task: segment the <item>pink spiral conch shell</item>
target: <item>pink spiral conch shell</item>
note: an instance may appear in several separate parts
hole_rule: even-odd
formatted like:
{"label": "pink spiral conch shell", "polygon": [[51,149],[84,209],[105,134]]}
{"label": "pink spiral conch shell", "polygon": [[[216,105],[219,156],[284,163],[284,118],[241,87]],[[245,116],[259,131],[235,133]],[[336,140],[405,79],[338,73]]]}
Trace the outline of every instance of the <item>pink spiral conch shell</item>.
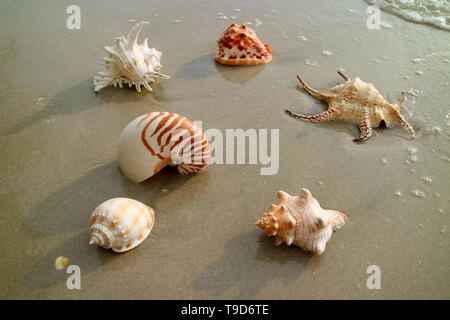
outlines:
{"label": "pink spiral conch shell", "polygon": [[322,209],[316,199],[314,199],[309,191],[304,188],[300,190],[299,196],[294,197],[282,191],[277,192],[280,201],[280,205],[271,205],[270,211],[255,223],[259,227],[267,232],[267,236],[274,236],[276,245],[278,245],[284,242],[288,246],[292,244],[319,255],[323,254],[327,242],[330,238],[333,231],[345,225],[347,218],[343,213],[336,210],[326,210]]}

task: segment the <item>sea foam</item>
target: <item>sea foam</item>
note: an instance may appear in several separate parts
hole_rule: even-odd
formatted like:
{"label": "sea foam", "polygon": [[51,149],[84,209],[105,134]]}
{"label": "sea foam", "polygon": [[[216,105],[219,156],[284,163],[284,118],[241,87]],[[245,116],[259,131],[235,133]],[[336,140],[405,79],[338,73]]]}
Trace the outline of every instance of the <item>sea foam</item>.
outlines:
{"label": "sea foam", "polygon": [[428,24],[438,28],[450,31],[450,1],[446,0],[366,0],[369,4],[376,5],[382,10],[399,16],[406,20],[418,23]]}

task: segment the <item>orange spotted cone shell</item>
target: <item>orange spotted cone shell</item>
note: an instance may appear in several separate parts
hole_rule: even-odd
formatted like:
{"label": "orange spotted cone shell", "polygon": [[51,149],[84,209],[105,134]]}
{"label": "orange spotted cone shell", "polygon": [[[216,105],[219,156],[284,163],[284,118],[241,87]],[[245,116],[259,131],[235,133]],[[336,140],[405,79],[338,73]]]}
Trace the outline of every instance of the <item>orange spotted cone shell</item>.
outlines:
{"label": "orange spotted cone shell", "polygon": [[240,25],[235,24],[231,24],[223,33],[218,40],[219,52],[215,55],[215,59],[218,63],[228,65],[254,65],[265,64],[271,61],[272,57],[269,45],[263,44],[251,28],[244,24]]}

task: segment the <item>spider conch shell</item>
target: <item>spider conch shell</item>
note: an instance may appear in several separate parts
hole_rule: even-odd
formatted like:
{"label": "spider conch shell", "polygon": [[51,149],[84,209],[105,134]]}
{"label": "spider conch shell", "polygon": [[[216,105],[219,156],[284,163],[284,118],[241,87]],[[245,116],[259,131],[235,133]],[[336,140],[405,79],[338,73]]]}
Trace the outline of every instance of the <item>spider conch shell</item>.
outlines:
{"label": "spider conch shell", "polygon": [[90,220],[90,234],[91,236],[89,244],[96,244],[107,249],[111,248],[114,252],[124,252],[133,249],[144,241],[149,234],[155,221],[154,212],[151,208],[140,202],[132,199],[124,198],[114,198],[104,202],[97,207],[92,214]]}
{"label": "spider conch shell", "polygon": [[168,164],[177,165],[179,173],[185,175],[197,173],[204,169],[210,156],[210,148],[208,140],[202,130],[190,120],[178,114],[169,112],[154,112],[142,115],[131,122],[127,126],[120,134],[118,156],[119,165],[124,175],[136,182],[142,182],[158,172]]}
{"label": "spider conch shell", "polygon": [[280,205],[271,205],[270,211],[255,223],[259,227],[267,232],[267,236],[274,236],[276,246],[283,242],[288,246],[292,244],[319,255],[323,254],[327,242],[330,238],[333,231],[343,226],[346,222],[347,218],[343,213],[336,210],[326,210],[322,209],[317,200],[313,198],[309,190],[302,188],[298,196],[292,196],[283,191],[278,191],[278,196],[280,201]]}
{"label": "spider conch shell", "polygon": [[134,85],[137,91],[141,93],[141,86],[143,86],[149,91],[153,91],[150,85],[158,78],[170,78],[160,73],[162,66],[160,63],[162,53],[154,48],[149,48],[147,38],[141,45],[137,44],[137,39],[140,32],[144,25],[149,23],[145,21],[136,24],[126,38],[122,35],[121,37],[117,37],[113,46],[106,46],[105,49],[109,56],[103,58],[105,67],[103,71],[94,76],[94,89],[97,93],[101,89],[109,85],[123,87],[123,83],[128,84],[130,88]]}
{"label": "spider conch shell", "polygon": [[404,91],[396,103],[389,103],[372,84],[361,81],[358,77],[351,79],[339,70],[338,73],[346,82],[332,88],[329,94],[323,93],[316,90],[311,87],[299,76],[297,76],[304,89],[310,94],[318,99],[328,103],[328,110],[316,115],[305,115],[286,110],[289,115],[295,118],[314,123],[326,122],[336,120],[344,120],[358,125],[361,133],[359,138],[354,139],[355,142],[367,141],[372,135],[372,127],[389,126],[396,124],[409,130],[413,139],[416,131],[408,124],[400,113],[400,108],[405,98]]}
{"label": "spider conch shell", "polygon": [[215,56],[215,60],[219,63],[229,65],[253,65],[264,64],[270,62],[272,58],[271,51],[269,45],[263,44],[254,32],[249,27],[244,24],[240,25],[232,24],[222,34],[218,41],[219,51]]}

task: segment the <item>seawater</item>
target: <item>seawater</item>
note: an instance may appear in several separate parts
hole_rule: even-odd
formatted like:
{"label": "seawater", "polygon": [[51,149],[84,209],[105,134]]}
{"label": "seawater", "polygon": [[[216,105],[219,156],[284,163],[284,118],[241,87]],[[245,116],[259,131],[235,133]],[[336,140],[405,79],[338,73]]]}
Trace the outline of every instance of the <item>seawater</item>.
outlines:
{"label": "seawater", "polygon": [[450,31],[450,0],[365,0],[370,4],[379,6],[383,10],[401,17],[406,20],[418,23],[427,24],[442,29]]}

